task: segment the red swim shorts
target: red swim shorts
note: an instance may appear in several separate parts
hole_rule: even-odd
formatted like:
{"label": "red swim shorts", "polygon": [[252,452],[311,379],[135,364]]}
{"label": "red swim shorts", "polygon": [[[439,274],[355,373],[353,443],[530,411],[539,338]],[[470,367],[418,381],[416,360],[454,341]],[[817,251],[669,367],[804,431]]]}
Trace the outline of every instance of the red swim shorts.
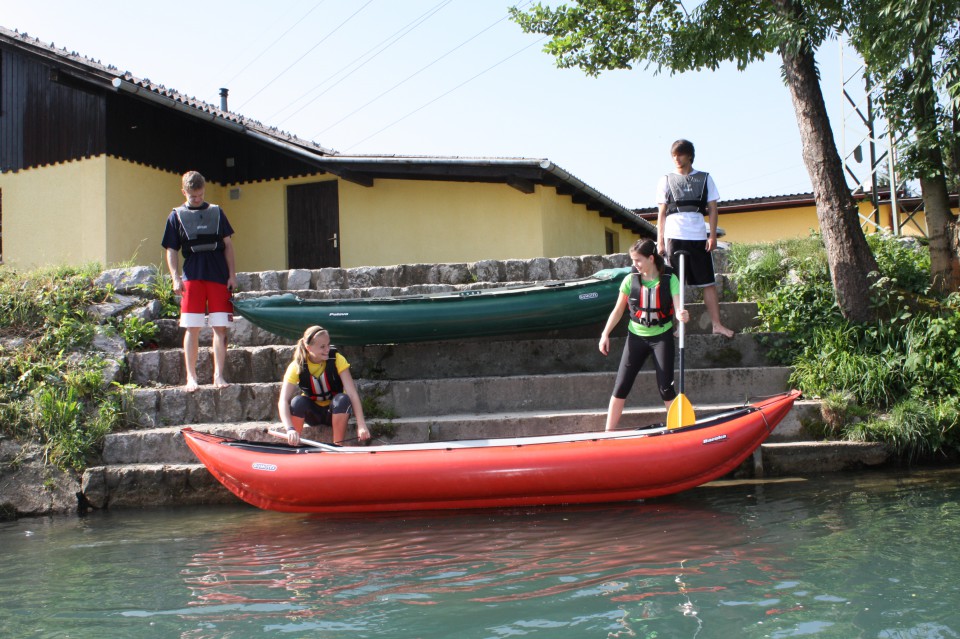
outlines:
{"label": "red swim shorts", "polygon": [[229,326],[233,321],[233,309],[230,292],[226,285],[204,280],[183,280],[183,295],[181,301],[181,311],[180,326],[188,328],[202,327],[206,324],[212,327]]}

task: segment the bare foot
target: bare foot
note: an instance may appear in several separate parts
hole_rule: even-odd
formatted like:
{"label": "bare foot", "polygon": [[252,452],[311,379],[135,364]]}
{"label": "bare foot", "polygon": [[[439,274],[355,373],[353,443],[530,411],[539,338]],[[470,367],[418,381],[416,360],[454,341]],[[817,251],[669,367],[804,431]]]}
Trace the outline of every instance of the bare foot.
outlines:
{"label": "bare foot", "polygon": [[713,333],[720,335],[728,339],[733,339],[735,332],[722,325],[717,325],[713,327]]}
{"label": "bare foot", "polygon": [[214,387],[218,389],[222,389],[227,387],[231,384],[228,382],[221,378],[214,380]]}
{"label": "bare foot", "polygon": [[188,379],[184,387],[184,391],[188,393],[193,393],[200,387],[196,380]]}

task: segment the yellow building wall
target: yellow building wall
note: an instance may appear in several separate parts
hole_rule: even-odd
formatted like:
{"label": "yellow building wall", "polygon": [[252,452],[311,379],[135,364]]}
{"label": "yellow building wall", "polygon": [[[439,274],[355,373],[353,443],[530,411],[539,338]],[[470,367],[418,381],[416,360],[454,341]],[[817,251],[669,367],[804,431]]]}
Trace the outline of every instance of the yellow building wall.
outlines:
{"label": "yellow building wall", "polygon": [[[208,185],[207,200],[222,207],[235,232],[233,239],[236,271],[241,272],[271,270],[282,270],[287,268],[286,186],[293,184],[316,181],[318,177],[295,180],[233,184],[216,187],[212,193]],[[237,193],[238,199],[230,199],[231,190]]]}
{"label": "yellow building wall", "polygon": [[811,230],[819,230],[819,223],[814,206],[771,210],[749,211],[718,215],[718,224],[725,232],[722,241],[748,243],[765,242],[809,236]]}
{"label": "yellow building wall", "polygon": [[[819,231],[819,222],[815,206],[809,206],[719,214],[718,224],[725,232],[724,241],[749,243],[774,241],[808,236],[811,231]],[[924,236],[926,229],[924,212],[918,212],[908,222],[908,214],[901,212],[901,235]],[[858,205],[863,231],[868,234],[877,232],[877,224],[871,222],[873,208],[871,202],[860,200]],[[892,232],[891,206],[883,203],[880,207],[879,225],[885,231]]]}
{"label": "yellow building wall", "polygon": [[542,255],[543,241],[538,198],[524,194],[506,185],[457,182],[437,182],[377,179],[373,187],[367,188],[347,182],[340,182],[341,261],[344,267],[420,262],[467,262],[485,259],[527,258]]}
{"label": "yellow building wall", "polygon": [[106,230],[107,242],[103,260],[110,266],[130,262],[137,264],[164,266],[164,252],[161,243],[166,219],[171,210],[183,202],[180,176],[175,174],[113,158],[107,158],[106,203]]}
{"label": "yellow building wall", "polygon": [[[637,235],[571,200],[570,196],[558,196],[553,188],[538,187],[534,194],[525,194],[503,184],[378,179],[372,188],[345,181],[338,181],[341,265],[345,268],[423,262],[467,262],[485,259],[524,259],[536,257],[603,253],[605,240],[604,231],[607,227],[619,235],[621,248],[631,245]],[[324,174],[293,179],[222,187],[226,197],[231,189],[239,189],[239,199],[216,202],[225,208],[236,234],[237,269],[254,271],[287,268],[286,187],[338,178]]]}
{"label": "yellow building wall", "polygon": [[[636,234],[548,187],[539,187],[530,195],[503,184],[407,180],[377,180],[372,188],[339,180],[341,267],[419,262],[467,262],[485,259],[521,259],[605,253],[605,229],[615,234],[621,252],[636,240]],[[4,262],[26,269],[46,264],[77,264],[95,261],[110,267],[126,263],[164,267],[164,252],[160,244],[169,211],[183,202],[179,175],[106,156],[2,175]],[[206,201],[222,205],[235,231],[234,241],[237,271],[287,269],[287,232],[286,187],[338,178],[326,174],[286,180],[224,185],[207,182]]]}
{"label": "yellow building wall", "polygon": [[3,263],[18,269],[29,269],[45,265],[85,264],[91,262],[102,262],[107,242],[104,213],[106,201],[104,188],[106,169],[104,158],[94,158],[0,175],[0,190],[3,198],[2,205]]}
{"label": "yellow building wall", "polygon": [[541,216],[543,241],[542,251],[539,255],[552,257],[573,255],[602,254],[606,252],[605,232],[610,231],[616,236],[615,252],[626,252],[629,248],[640,236],[610,219],[601,217],[597,212],[588,210],[584,205],[573,203],[570,196],[557,195],[555,188],[538,186],[535,195],[540,199],[542,212]]}

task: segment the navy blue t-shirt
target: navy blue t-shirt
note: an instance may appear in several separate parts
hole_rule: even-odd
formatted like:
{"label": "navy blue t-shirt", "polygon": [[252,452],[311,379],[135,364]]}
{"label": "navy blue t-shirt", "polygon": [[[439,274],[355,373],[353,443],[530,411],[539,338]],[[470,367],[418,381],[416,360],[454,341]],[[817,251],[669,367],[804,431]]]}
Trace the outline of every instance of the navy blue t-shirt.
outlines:
{"label": "navy blue t-shirt", "polygon": [[[223,249],[195,253],[188,253],[184,255],[183,273],[183,280],[202,280],[227,284],[229,277],[229,270]],[[185,234],[175,211],[172,211],[168,217],[162,241],[163,248],[181,251]],[[219,234],[221,238],[230,237],[235,233],[221,207],[219,222]],[[209,207],[209,203],[205,202],[199,207],[187,207],[191,210],[203,210]]]}

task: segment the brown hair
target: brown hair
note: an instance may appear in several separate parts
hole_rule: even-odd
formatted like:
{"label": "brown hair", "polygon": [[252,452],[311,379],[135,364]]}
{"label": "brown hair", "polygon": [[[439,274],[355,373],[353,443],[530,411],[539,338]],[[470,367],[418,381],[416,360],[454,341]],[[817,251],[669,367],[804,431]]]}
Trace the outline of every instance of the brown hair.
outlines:
{"label": "brown hair", "polygon": [[649,257],[653,256],[655,264],[659,273],[663,275],[665,264],[663,256],[658,253],[656,244],[653,240],[647,239],[636,240],[630,250],[644,257]]}
{"label": "brown hair", "polygon": [[198,171],[189,171],[182,175],[182,187],[185,191],[201,189],[205,187],[205,179]]}
{"label": "brown hair", "polygon": [[685,139],[679,139],[674,142],[671,147],[671,155],[689,155],[691,158],[691,163],[695,156],[695,152],[693,143]]}
{"label": "brown hair", "polygon": [[298,341],[295,348],[294,359],[298,366],[302,367],[308,360],[307,346],[315,339],[317,335],[324,334],[329,334],[327,330],[320,326],[315,325],[307,328],[302,336]]}

